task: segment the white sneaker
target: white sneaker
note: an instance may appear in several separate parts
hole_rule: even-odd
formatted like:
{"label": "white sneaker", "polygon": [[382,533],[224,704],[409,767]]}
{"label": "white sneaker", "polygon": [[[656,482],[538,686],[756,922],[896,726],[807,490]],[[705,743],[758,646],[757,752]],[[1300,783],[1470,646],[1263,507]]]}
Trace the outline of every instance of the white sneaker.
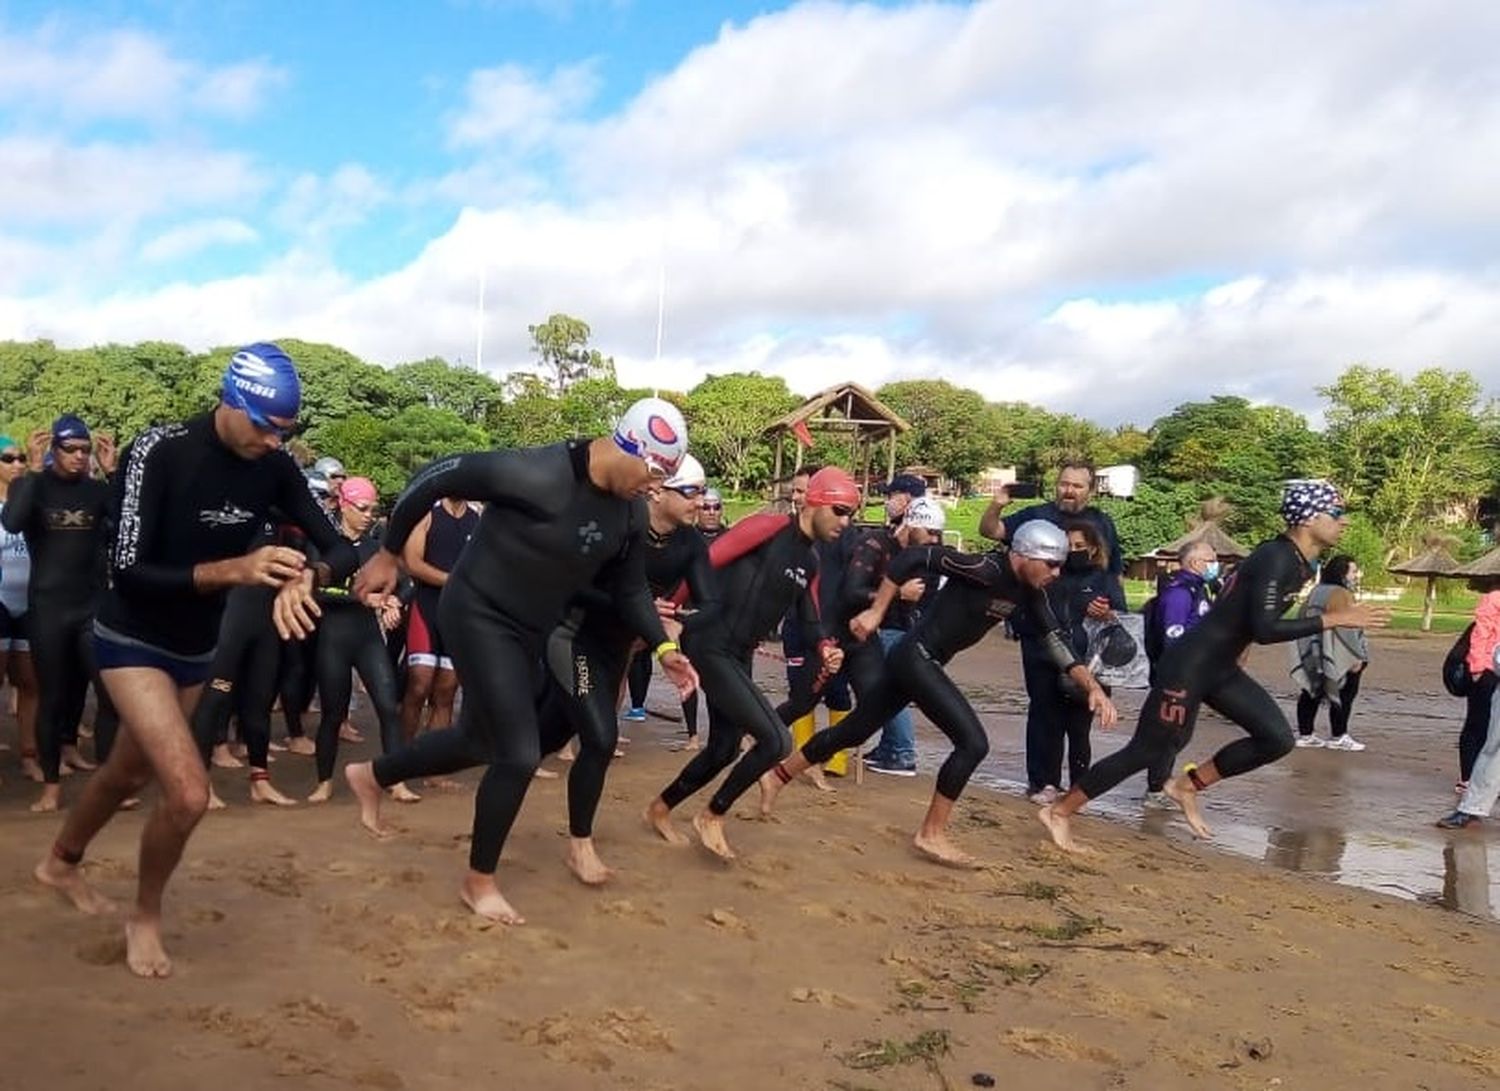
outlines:
{"label": "white sneaker", "polygon": [[1327,741],[1326,748],[1352,752],[1357,752],[1366,750],[1366,744],[1357,741],[1351,736],[1347,734]]}
{"label": "white sneaker", "polygon": [[1327,746],[1333,745],[1314,735],[1299,735],[1295,744],[1297,748],[1323,748]]}

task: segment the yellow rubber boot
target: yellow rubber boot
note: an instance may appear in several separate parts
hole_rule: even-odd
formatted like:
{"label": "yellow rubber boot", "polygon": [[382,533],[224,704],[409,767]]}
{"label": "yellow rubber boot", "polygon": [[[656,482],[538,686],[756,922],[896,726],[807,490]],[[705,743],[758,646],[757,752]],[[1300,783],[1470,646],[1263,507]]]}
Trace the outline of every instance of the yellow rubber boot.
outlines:
{"label": "yellow rubber boot", "polygon": [[[848,750],[841,750],[833,755],[823,768],[827,774],[840,777],[848,775],[849,754]],[[838,711],[829,709],[829,727],[831,728],[837,725],[849,715],[849,711]]]}
{"label": "yellow rubber boot", "polygon": [[793,742],[793,750],[800,750],[811,738],[816,731],[815,713],[810,713],[793,721],[790,726]]}

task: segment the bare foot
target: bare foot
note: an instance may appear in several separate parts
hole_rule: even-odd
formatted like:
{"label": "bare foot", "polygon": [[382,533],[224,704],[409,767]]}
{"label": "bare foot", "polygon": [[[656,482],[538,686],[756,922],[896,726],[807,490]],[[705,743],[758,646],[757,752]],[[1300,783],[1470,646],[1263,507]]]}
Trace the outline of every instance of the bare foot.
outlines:
{"label": "bare foot", "polygon": [[613,870],[604,865],[598,856],[591,838],[572,838],[565,860],[566,865],[582,883],[592,886],[603,885],[613,877]]}
{"label": "bare foot", "polygon": [[1182,808],[1184,818],[1195,835],[1204,840],[1213,838],[1212,831],[1203,819],[1198,798],[1199,793],[1185,776],[1170,779],[1163,787],[1164,792]]}
{"label": "bare foot", "polygon": [[534,773],[534,778],[540,780],[556,780],[560,776],[557,772],[539,766]]}
{"label": "bare foot", "polygon": [[210,760],[212,765],[219,768],[242,768],[244,763],[235,756],[227,744],[220,744],[214,747]]}
{"label": "bare foot", "polygon": [[339,732],[339,739],[346,742],[359,743],[364,741],[364,737],[354,726],[351,722],[346,720],[340,725]]}
{"label": "bare foot", "polygon": [[492,876],[481,876],[471,872],[465,876],[460,889],[461,900],[477,915],[486,919],[510,925],[520,925],[526,922],[501,894]]}
{"label": "bare foot", "polygon": [[1039,820],[1047,829],[1055,845],[1062,850],[1072,853],[1080,851],[1080,846],[1071,838],[1070,817],[1056,812],[1054,805],[1050,804],[1039,809],[1037,816]]}
{"label": "bare foot", "polygon": [[759,813],[762,818],[767,818],[771,817],[775,802],[785,785],[774,769],[762,775],[758,781],[760,794]]}
{"label": "bare foot", "polygon": [[913,843],[918,852],[930,859],[945,866],[963,869],[973,869],[978,866],[977,861],[970,855],[953,844],[945,832],[930,833],[920,829],[913,839]]}
{"label": "bare foot", "polygon": [[253,779],[250,783],[249,795],[252,803],[259,803],[280,806],[294,806],[296,801],[277,790],[268,779]]}
{"label": "bare foot", "polygon": [[810,766],[803,775],[810,785],[820,792],[830,792],[834,790],[826,781],[824,772],[820,766]]}
{"label": "bare foot", "polygon": [[332,796],[333,785],[331,780],[320,781],[312,793],[308,797],[307,802],[314,804],[319,804],[328,802]]}
{"label": "bare foot", "polygon": [[383,793],[374,776],[371,762],[346,764],[344,771],[345,778],[359,805],[361,826],[369,833],[379,839],[390,837],[391,831],[381,822],[380,809]]}
{"label": "bare foot", "polygon": [[648,827],[652,829],[671,845],[679,847],[687,846],[690,842],[686,835],[677,829],[671,819],[671,811],[661,799],[657,797],[643,813],[643,819]]}
{"label": "bare foot", "polygon": [[34,813],[52,813],[59,810],[61,799],[61,789],[59,784],[44,784],[41,794],[37,801],[30,805],[29,810]]}
{"label": "bare foot", "polygon": [[43,783],[45,779],[44,774],[38,761],[35,756],[23,755],[20,760],[20,766],[23,776],[34,783]]}
{"label": "bare foot", "polygon": [[722,860],[729,861],[736,859],[736,855],[728,844],[724,834],[722,817],[705,810],[696,815],[693,820],[693,825],[704,847]]}
{"label": "bare foot", "polygon": [[403,783],[398,783],[387,790],[392,801],[405,804],[413,804],[421,801],[422,797]]}
{"label": "bare foot", "polygon": [[573,743],[570,741],[559,750],[556,755],[557,760],[564,763],[570,763],[574,761],[576,756]]}
{"label": "bare foot", "polygon": [[159,918],[151,918],[134,915],[125,922],[126,952],[127,964],[132,973],[145,978],[165,978],[172,973],[172,964],[162,945]]}
{"label": "bare foot", "polygon": [[701,741],[697,735],[693,735],[688,737],[681,749],[686,752],[695,752],[701,749]]}
{"label": "bare foot", "polygon": [[291,753],[306,756],[313,756],[316,752],[316,746],[313,740],[305,736],[289,737],[285,748]]}
{"label": "bare foot", "polygon": [[62,749],[61,761],[63,766],[72,770],[85,771],[91,771],[97,769],[97,764],[84,758],[76,746],[69,746]]}
{"label": "bare foot", "polygon": [[268,750],[272,752],[285,752],[288,748],[285,744],[273,741],[268,744]]}
{"label": "bare foot", "polygon": [[216,791],[210,783],[209,788],[209,794],[207,806],[207,810],[212,811],[223,810],[227,808],[227,804],[218,796]]}
{"label": "bare foot", "polygon": [[86,880],[79,866],[68,864],[49,853],[47,857],[34,868],[33,874],[38,882],[63,894],[79,912],[94,916],[114,914],[118,908],[115,902],[95,890]]}

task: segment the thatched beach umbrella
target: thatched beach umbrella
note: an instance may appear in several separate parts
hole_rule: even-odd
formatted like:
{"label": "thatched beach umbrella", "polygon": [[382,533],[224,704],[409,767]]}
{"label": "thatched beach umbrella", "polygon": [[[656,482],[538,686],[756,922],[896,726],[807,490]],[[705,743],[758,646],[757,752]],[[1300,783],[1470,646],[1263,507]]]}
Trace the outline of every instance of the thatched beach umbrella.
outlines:
{"label": "thatched beach umbrella", "polygon": [[[1429,540],[1425,551],[1402,564],[1389,566],[1388,571],[1393,574],[1427,578],[1421,630],[1430,632],[1436,593],[1436,582],[1438,578],[1479,573],[1468,573],[1462,568],[1440,541]],[[1495,568],[1500,572],[1500,549],[1473,563],[1477,564],[1491,557],[1495,558]]]}

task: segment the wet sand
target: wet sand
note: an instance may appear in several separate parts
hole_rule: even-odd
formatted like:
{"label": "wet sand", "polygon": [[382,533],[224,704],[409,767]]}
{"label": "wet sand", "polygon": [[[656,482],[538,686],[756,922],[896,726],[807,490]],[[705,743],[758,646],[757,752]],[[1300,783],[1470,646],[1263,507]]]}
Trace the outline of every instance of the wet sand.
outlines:
{"label": "wet sand", "polygon": [[[654,840],[635,816],[683,759],[668,749],[674,727],[656,720],[633,728],[634,744],[612,773],[598,827],[599,850],[620,873],[606,889],[583,889],[561,866],[566,832],[562,781],[537,782],[501,866],[506,891],[532,923],[517,929],[485,925],[463,912],[455,896],[472,800],[462,793],[391,811],[403,833],[384,844],[359,834],[347,792],[325,808],[250,809],[240,774],[215,774],[232,809],[206,818],[168,899],[168,940],[179,970],[169,982],[137,982],[125,972],[116,925],[79,917],[26,877],[58,819],[27,815],[10,765],[0,795],[0,954],[8,1001],[0,1041],[0,1088],[470,1087],[474,1081],[522,1088],[934,1088],[969,1086],[972,1074],[1076,1088],[1480,1088],[1500,1080],[1500,1011],[1489,998],[1500,967],[1500,925],[1469,915],[1337,884],[1188,843],[1177,820],[1148,835],[1112,820],[1083,820],[1078,831],[1099,855],[1067,860],[1050,847],[1028,803],[982,790],[959,806],[958,837],[989,864],[979,873],[947,872],[915,858],[908,845],[932,781],[874,778],[826,796],[794,786],[773,823],[736,818],[728,833],[744,858],[734,866]],[[1381,855],[1373,836],[1430,847],[1438,858],[1400,882],[1419,894],[1438,890],[1443,838],[1423,828],[1449,801],[1456,702],[1436,696],[1435,662],[1446,642],[1385,640],[1353,731],[1372,746],[1364,755],[1304,751],[1224,794],[1211,813],[1222,827],[1341,830],[1342,851],[1314,835],[1269,837],[1254,854],[1343,874]],[[998,741],[987,775],[1012,778],[1018,725],[1014,649],[997,641],[964,662]],[[90,873],[109,894],[129,895],[141,814],[121,815],[91,854]],[[281,756],[276,782],[303,795],[312,785],[311,760]],[[1207,753],[1220,729],[1206,723],[1190,754]],[[1282,676],[1275,656],[1255,662],[1261,678]],[[1483,847],[1491,833],[1453,841]]]}

